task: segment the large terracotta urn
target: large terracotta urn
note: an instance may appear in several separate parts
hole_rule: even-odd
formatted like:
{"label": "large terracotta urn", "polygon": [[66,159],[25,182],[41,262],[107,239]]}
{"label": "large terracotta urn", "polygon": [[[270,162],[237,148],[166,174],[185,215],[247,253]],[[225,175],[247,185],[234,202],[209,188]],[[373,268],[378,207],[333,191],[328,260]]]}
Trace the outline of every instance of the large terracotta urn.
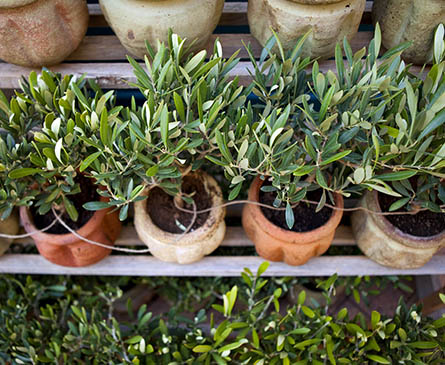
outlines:
{"label": "large terracotta urn", "polygon": [[412,42],[412,46],[401,55],[406,61],[416,64],[422,64],[426,63],[432,59],[433,42],[435,30],[438,25],[445,22],[445,0],[374,0],[372,13],[374,22],[378,22],[381,28],[382,34],[382,43],[385,48],[389,49],[396,46],[401,43],[408,41]]}
{"label": "large terracotta urn", "polygon": [[89,18],[86,0],[2,0],[0,4],[0,59],[13,64],[30,67],[50,66],[60,63],[72,53],[80,44],[87,31]]}
{"label": "large terracotta urn", "polygon": [[343,41],[345,36],[349,41],[357,33],[365,7],[366,0],[249,0],[248,7],[248,20],[252,35],[264,46],[273,35],[272,29],[276,32],[286,50],[293,49],[299,37],[312,30],[303,48],[303,56],[328,58],[334,55],[336,43]]}
{"label": "large terracotta urn", "polygon": [[205,48],[212,33],[216,27],[222,14],[224,4],[224,0],[100,0],[100,4],[106,19],[118,37],[124,47],[133,55],[143,58],[146,53],[146,40],[152,47],[156,46],[158,40],[167,44],[169,29],[183,38],[187,38],[189,44],[194,40],[193,49],[196,50]]}

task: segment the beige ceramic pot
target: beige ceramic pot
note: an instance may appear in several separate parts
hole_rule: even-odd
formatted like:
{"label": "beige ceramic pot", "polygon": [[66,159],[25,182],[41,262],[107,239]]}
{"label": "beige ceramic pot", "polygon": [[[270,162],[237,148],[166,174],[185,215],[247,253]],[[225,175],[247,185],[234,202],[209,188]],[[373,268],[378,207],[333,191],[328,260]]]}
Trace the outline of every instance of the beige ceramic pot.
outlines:
{"label": "beige ceramic pot", "polygon": [[[14,210],[8,218],[4,220],[0,220],[0,233],[11,235],[16,235],[19,231],[20,226],[19,223],[19,218],[18,211]],[[4,254],[8,249],[10,245],[13,241],[13,239],[5,238],[0,238],[0,256]]]}
{"label": "beige ceramic pot", "polygon": [[349,41],[357,33],[365,6],[366,0],[291,0],[249,0],[248,7],[248,17],[250,29],[253,36],[264,46],[273,35],[271,28],[277,33],[285,49],[291,49],[295,46],[297,39],[311,29],[312,31],[303,48],[303,56],[328,58],[334,55],[336,43],[346,37]]}
{"label": "beige ceramic pot", "polygon": [[434,33],[437,26],[441,23],[445,23],[445,0],[374,0],[372,13],[374,22],[379,22],[382,33],[382,43],[384,47],[388,49],[396,46],[403,42],[409,41],[414,42],[412,46],[401,55],[406,61],[417,64],[423,64],[431,60],[433,45]]}
{"label": "beige ceramic pot", "polygon": [[[353,213],[351,219],[353,231],[358,245],[365,255],[380,264],[386,266],[403,269],[408,269],[419,268],[428,262],[432,257],[445,243],[445,232],[435,236],[427,237],[418,237],[403,232],[389,222],[384,216],[369,213],[365,211],[360,210]],[[361,201],[361,206],[366,208],[371,211],[381,212],[377,191],[372,191],[365,194]]]}
{"label": "beige ceramic pot", "polygon": [[[161,229],[155,225],[147,211],[147,201],[145,200],[135,203],[135,211],[134,224],[140,239],[149,247],[150,251],[154,256],[163,261],[184,264],[189,264],[198,261],[215,250],[220,245],[223,240],[225,235],[226,227],[224,219],[225,215],[225,208],[220,207],[223,203],[223,198],[221,190],[214,178],[199,170],[190,176],[196,176],[203,184],[212,201],[212,207],[216,208],[211,210],[207,221],[199,228],[185,235],[170,233]],[[143,193],[147,195],[151,192],[147,190]]]}
{"label": "beige ceramic pot", "polygon": [[86,32],[89,18],[86,0],[2,0],[0,4],[0,59],[10,63],[30,67],[48,66],[60,63],[78,47]]}
{"label": "beige ceramic pot", "polygon": [[[329,248],[335,235],[335,231],[341,220],[343,214],[343,210],[334,210],[328,221],[322,226],[314,230],[300,233],[287,230],[275,225],[266,218],[258,205],[250,204],[246,204],[243,211],[242,220],[244,229],[247,235],[254,243],[258,254],[264,258],[271,261],[283,261],[290,265],[303,265],[313,257],[321,255]],[[257,176],[249,189],[249,200],[259,202],[259,194],[263,181]],[[336,193],[335,198],[336,207],[343,208],[343,197]]]}
{"label": "beige ceramic pot", "polygon": [[224,0],[100,0],[100,4],[106,19],[118,37],[124,47],[135,56],[142,58],[146,53],[145,41],[149,42],[151,46],[155,47],[158,39],[166,43],[168,39],[168,32],[170,28],[182,38],[187,38],[188,42],[195,40],[194,50],[203,49],[207,44],[209,38],[216,27],[222,14],[224,4]]}
{"label": "beige ceramic pot", "polygon": [[[34,241],[40,254],[48,260],[58,265],[73,267],[79,267],[91,265],[103,259],[111,253],[111,249],[97,246],[86,242],[78,238],[71,233],[61,234],[52,234],[44,232],[39,232],[32,235]],[[88,239],[107,245],[111,247],[120,234],[121,228],[121,222],[119,221],[118,212],[112,212],[111,208],[100,210],[95,212],[89,221],[76,231],[79,235]],[[20,207],[20,216],[24,227],[27,232],[34,232],[38,230],[34,224],[33,218],[30,210],[26,207]],[[100,201],[107,201],[102,196]]]}

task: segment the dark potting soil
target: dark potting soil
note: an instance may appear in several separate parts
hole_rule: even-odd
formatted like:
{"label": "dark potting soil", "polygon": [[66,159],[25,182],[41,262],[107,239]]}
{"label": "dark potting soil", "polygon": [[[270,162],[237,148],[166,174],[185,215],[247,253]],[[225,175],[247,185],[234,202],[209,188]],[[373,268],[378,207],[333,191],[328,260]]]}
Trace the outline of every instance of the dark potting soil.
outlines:
{"label": "dark potting soil", "polygon": [[[423,237],[428,237],[436,235],[444,231],[445,229],[445,214],[433,212],[429,210],[421,211],[414,215],[410,214],[404,215],[391,215],[385,216],[388,220],[391,223],[403,232],[414,236]],[[378,196],[380,207],[383,212],[388,212],[391,205],[399,199],[386,194],[380,194],[379,192]],[[407,207],[403,207],[395,212],[407,212]]]}
{"label": "dark potting soil", "polygon": [[[66,212],[60,217],[72,230],[78,230],[89,221],[94,214],[94,212],[85,210],[82,206],[88,202],[95,201],[99,201],[100,198],[96,191],[96,188],[91,179],[82,175],[78,175],[74,181],[80,185],[81,192],[75,195],[70,196],[70,200],[74,205],[79,214],[78,220],[76,222],[72,221],[68,214]],[[42,229],[50,225],[54,220],[55,218],[51,210],[45,215],[38,214],[38,207],[31,207],[31,211],[35,225],[38,229]],[[63,234],[70,233],[58,222],[45,233],[58,234]]]}
{"label": "dark potting soil", "polygon": [[[307,232],[318,228],[325,224],[330,218],[332,214],[332,208],[325,207],[320,211],[316,213],[316,205],[301,202],[293,208],[293,211],[295,219],[295,223],[291,231],[298,232]],[[285,214],[285,210],[277,210],[261,207],[261,209],[266,218],[274,224],[284,229],[289,230],[289,228],[286,222]],[[273,206],[277,194],[273,192],[266,192],[260,191],[260,195],[259,199],[261,203]],[[307,193],[306,200],[316,201],[320,201],[322,193],[322,190],[316,190]],[[284,203],[281,207],[285,207]]]}
{"label": "dark potting soil", "polygon": [[[183,233],[186,228],[190,225],[193,219],[193,213],[184,212],[175,207],[174,197],[168,194],[159,188],[154,188],[150,193],[147,202],[147,211],[155,225],[164,231],[176,234]],[[183,179],[182,188],[182,192],[189,195],[195,193],[192,197],[198,211],[210,208],[212,204],[210,195],[206,191],[202,181],[193,177],[187,176]],[[190,231],[194,231],[204,225],[211,212],[205,212],[197,215],[196,219]],[[183,209],[193,210],[193,205],[184,203]],[[181,223],[178,226],[177,222]]]}

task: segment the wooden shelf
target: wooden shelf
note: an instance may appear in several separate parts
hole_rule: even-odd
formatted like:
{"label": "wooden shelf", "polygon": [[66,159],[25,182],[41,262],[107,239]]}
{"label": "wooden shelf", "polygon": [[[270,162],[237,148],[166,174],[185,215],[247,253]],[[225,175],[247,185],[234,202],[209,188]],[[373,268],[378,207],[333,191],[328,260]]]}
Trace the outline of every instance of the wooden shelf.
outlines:
{"label": "wooden shelf", "polygon": [[[42,257],[34,254],[7,254],[0,258],[0,273],[9,273],[87,275],[99,275],[166,276],[239,276],[245,266],[254,271],[265,260],[256,256],[211,256],[191,265],[179,265],[162,262],[149,255],[120,255],[114,253],[100,263],[84,268],[67,268],[51,264]],[[80,75],[85,74],[89,78],[95,79],[102,88],[125,89],[131,88],[127,82],[136,82],[132,69],[126,59],[127,53],[115,35],[88,35],[83,41],[79,48],[68,58],[66,62],[50,68],[57,73]],[[341,275],[430,275],[445,274],[445,251],[435,256],[424,268],[413,270],[400,270],[383,267],[362,256],[323,256],[312,260],[304,266],[294,267],[281,263],[272,263],[265,275],[272,276],[325,276],[337,273]],[[251,80],[248,70],[249,66],[248,57],[243,45],[250,43],[255,56],[259,57],[261,50],[259,43],[249,34],[239,32],[247,25],[247,2],[225,2],[224,12],[219,25],[225,27],[224,33],[214,34],[209,42],[208,50],[212,50],[215,38],[219,38],[222,44],[225,58],[239,49],[242,60],[231,73],[231,77],[238,76],[243,84],[248,84]],[[22,75],[27,76],[31,69],[21,67],[0,62],[0,89],[13,89],[19,86],[18,81]],[[364,31],[360,31],[350,43],[354,51],[366,47],[374,34],[370,30],[372,1],[368,1],[362,22]],[[246,236],[242,228],[232,226],[228,228],[222,247],[252,247],[252,243]],[[110,34],[97,28],[108,28],[99,5],[89,5],[91,34]],[[143,246],[133,227],[125,227],[115,246]],[[340,226],[337,230],[333,245],[340,246],[354,246],[355,242],[350,227]],[[336,69],[334,60],[320,62],[320,70]],[[228,213],[239,217],[240,209],[231,208]],[[15,242],[25,245],[33,244],[30,238]]]}

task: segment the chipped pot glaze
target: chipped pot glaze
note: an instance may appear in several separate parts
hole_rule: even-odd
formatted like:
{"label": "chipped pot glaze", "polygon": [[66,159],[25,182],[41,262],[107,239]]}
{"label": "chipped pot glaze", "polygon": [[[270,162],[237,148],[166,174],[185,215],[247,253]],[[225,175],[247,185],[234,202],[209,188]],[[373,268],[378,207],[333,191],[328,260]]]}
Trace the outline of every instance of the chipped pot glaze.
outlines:
{"label": "chipped pot glaze", "polygon": [[0,59],[13,64],[30,67],[50,66],[60,63],[72,53],[79,45],[87,31],[89,18],[86,0],[9,0],[0,4]]}
{"label": "chipped pot glaze", "polygon": [[[146,209],[147,203],[146,199],[135,203],[135,214],[134,221],[135,227],[140,239],[147,245],[153,255],[162,261],[171,262],[182,264],[189,264],[198,261],[215,250],[220,245],[223,240],[225,235],[226,227],[224,219],[225,215],[225,208],[219,207],[224,203],[221,189],[214,178],[202,171],[198,171],[187,176],[195,176],[201,180],[204,185],[207,192],[212,200],[212,207],[217,207],[210,211],[209,217],[203,226],[185,235],[171,233],[164,231],[154,224]],[[143,193],[148,196],[151,191],[147,190]]]}
{"label": "chipped pot glaze", "polygon": [[145,40],[155,47],[158,40],[166,43],[168,39],[168,32],[170,28],[182,38],[187,38],[188,42],[196,40],[193,46],[194,51],[205,48],[209,38],[216,27],[223,12],[224,0],[100,0],[100,4],[106,19],[118,37],[124,47],[132,54],[142,59],[146,53]]}
{"label": "chipped pot glaze", "polygon": [[[111,250],[90,244],[79,239],[71,233],[63,234],[52,234],[40,232],[33,235],[32,237],[36,244],[39,253],[48,260],[58,265],[73,267],[87,266],[95,263],[101,260],[110,254]],[[118,237],[121,230],[121,222],[119,221],[118,212],[111,212],[112,208],[108,208],[95,212],[91,219],[76,232],[83,237],[111,246]],[[25,207],[20,207],[20,216],[26,232],[33,232],[37,230],[33,222],[33,218],[29,209]],[[101,201],[106,201],[106,198],[101,197]]]}
{"label": "chipped pot glaze", "polygon": [[437,26],[441,23],[445,23],[445,0],[374,0],[372,12],[374,23],[379,22],[382,33],[382,43],[385,48],[389,49],[407,41],[413,42],[413,45],[402,54],[403,59],[411,63],[419,64],[423,64],[431,60],[433,45],[434,33]]}
{"label": "chipped pot glaze", "polygon": [[[242,220],[243,226],[247,235],[254,243],[258,254],[264,258],[271,261],[283,261],[290,265],[303,265],[313,257],[321,255],[328,249],[331,244],[334,237],[336,228],[339,224],[343,214],[343,210],[334,210],[331,217],[326,224],[314,230],[300,233],[290,231],[277,226],[268,220],[263,214],[259,206],[251,204],[246,204],[243,211]],[[263,182],[260,177],[256,177],[249,190],[249,200],[259,202],[259,193]],[[343,196],[335,194],[336,207],[343,208]]]}
{"label": "chipped pot glaze", "polygon": [[[19,221],[19,217],[18,212],[15,208],[14,210],[8,218],[4,220],[0,220],[0,233],[11,235],[16,235],[19,231],[20,226]],[[4,254],[8,249],[10,245],[13,241],[13,239],[5,238],[0,238],[0,256]]]}
{"label": "chipped pot glaze", "polygon": [[[418,237],[403,232],[393,225],[383,216],[369,213],[365,211],[360,210],[353,213],[351,219],[353,231],[358,245],[364,254],[381,265],[402,269],[409,269],[418,268],[426,264],[439,249],[445,245],[445,232],[436,236],[426,237]],[[360,202],[361,206],[366,208],[371,211],[382,212],[378,200],[378,191],[366,192]]]}
{"label": "chipped pot glaze", "polygon": [[311,29],[312,31],[305,43],[303,50],[303,56],[328,58],[334,55],[336,43],[346,37],[349,41],[357,33],[365,7],[366,0],[329,1],[315,0],[249,0],[248,7],[248,19],[252,35],[264,46],[273,35],[271,28],[277,33],[285,49],[290,49],[295,46],[297,39]]}

